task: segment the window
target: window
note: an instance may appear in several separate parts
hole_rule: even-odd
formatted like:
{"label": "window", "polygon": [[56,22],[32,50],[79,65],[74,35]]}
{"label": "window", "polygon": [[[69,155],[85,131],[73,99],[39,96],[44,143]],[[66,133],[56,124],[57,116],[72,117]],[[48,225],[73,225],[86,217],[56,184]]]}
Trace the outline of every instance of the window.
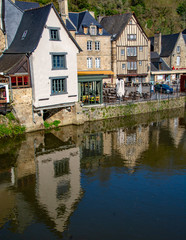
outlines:
{"label": "window", "polygon": [[99,34],[102,35],[103,33],[103,28],[99,28]]}
{"label": "window", "polygon": [[127,39],[130,41],[135,41],[136,39],[136,34],[127,34]]}
{"label": "window", "polygon": [[177,53],[180,53],[180,46],[177,46]]}
{"label": "window", "polygon": [[69,159],[67,158],[63,158],[65,159],[59,160],[54,162],[54,171],[55,177],[59,177],[65,175],[65,174],[69,174]]}
{"label": "window", "polygon": [[142,65],[142,61],[139,61],[139,65]]}
{"label": "window", "polygon": [[50,29],[50,40],[57,41],[59,41],[59,30],[57,29]]}
{"label": "window", "polygon": [[66,69],[66,53],[57,53],[55,54],[56,53],[52,54],[52,68],[53,70],[62,69]]}
{"label": "window", "polygon": [[95,30],[97,30],[96,27],[97,26],[90,26],[90,35],[96,35],[97,33],[97,31]]}
{"label": "window", "polygon": [[132,24],[132,20],[130,20],[129,22],[130,26]]}
{"label": "window", "polygon": [[127,56],[137,56],[137,54],[136,47],[128,47],[127,50]]}
{"label": "window", "polygon": [[59,77],[54,78],[51,78],[51,93],[52,95],[56,95],[60,94],[67,93],[67,77]]}
{"label": "window", "polygon": [[143,46],[140,46],[139,49],[140,52],[143,52]]}
{"label": "window", "polygon": [[123,49],[121,49],[121,56],[124,56],[125,54],[125,50]]}
{"label": "window", "polygon": [[28,32],[28,30],[25,30],[22,35],[21,40],[24,40]]}
{"label": "window", "polygon": [[179,66],[180,64],[180,56],[177,57],[176,65]]}
{"label": "window", "polygon": [[100,49],[100,42],[99,41],[95,41],[95,50],[99,51]]}
{"label": "window", "polygon": [[84,27],[84,34],[88,34],[88,27]]}
{"label": "window", "polygon": [[136,62],[128,62],[127,65],[127,69],[130,70],[136,70],[137,69],[137,65]]}
{"label": "window", "polygon": [[88,57],[87,60],[87,68],[92,68],[92,58]]}
{"label": "window", "polygon": [[100,58],[95,58],[95,66],[96,68],[100,68]]}
{"label": "window", "polygon": [[92,50],[92,41],[87,41],[87,50],[90,50],[88,51]]}
{"label": "window", "polygon": [[125,64],[122,64],[122,69],[125,70]]}
{"label": "window", "polygon": [[23,87],[29,87],[30,85],[30,80],[28,75],[24,75],[22,76],[11,76],[11,82],[12,88]]}

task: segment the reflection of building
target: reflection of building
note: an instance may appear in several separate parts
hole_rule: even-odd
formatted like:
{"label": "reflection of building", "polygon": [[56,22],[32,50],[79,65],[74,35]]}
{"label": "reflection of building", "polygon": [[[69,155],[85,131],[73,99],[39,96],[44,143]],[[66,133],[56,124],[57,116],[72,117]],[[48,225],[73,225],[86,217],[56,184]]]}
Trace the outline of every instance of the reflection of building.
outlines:
{"label": "reflection of building", "polygon": [[110,133],[110,138],[107,136],[103,137],[104,141],[103,145],[104,153],[106,154],[110,154],[109,149],[113,148],[115,151],[119,153],[121,157],[125,160],[125,165],[130,168],[134,167],[136,165],[136,161],[144,151],[148,149],[149,143],[149,127],[138,126],[138,127],[131,129],[119,129],[117,132],[113,132],[112,135]]}
{"label": "reflection of building", "polygon": [[10,181],[9,183],[1,183],[0,186],[0,228],[2,227],[7,220],[8,218],[9,220],[12,211],[15,206],[15,197],[14,193],[10,190],[8,189],[11,185]]}
{"label": "reflection of building", "polygon": [[180,142],[183,137],[185,130],[184,128],[179,126],[179,118],[175,118],[173,119],[169,119],[169,122],[170,132],[174,142],[174,144],[177,148]]}
{"label": "reflection of building", "polygon": [[[54,223],[57,231],[62,232],[68,219],[73,212],[76,204],[79,200],[82,193],[80,185],[80,165],[79,148],[76,147],[69,142],[68,141],[66,146],[60,140],[56,138],[56,146],[50,147],[50,140],[47,147],[47,139],[45,139],[45,146],[38,151],[36,155],[37,167],[37,197],[40,204],[46,209],[48,214]],[[53,145],[55,143],[53,137]],[[49,139],[52,134],[49,134]],[[59,146],[60,141],[62,146]]]}
{"label": "reflection of building", "polygon": [[84,136],[84,140],[82,144],[81,151],[81,158],[88,157],[97,156],[101,156],[102,154],[102,141],[103,143],[102,137],[102,133],[96,133],[94,134],[86,135]]}

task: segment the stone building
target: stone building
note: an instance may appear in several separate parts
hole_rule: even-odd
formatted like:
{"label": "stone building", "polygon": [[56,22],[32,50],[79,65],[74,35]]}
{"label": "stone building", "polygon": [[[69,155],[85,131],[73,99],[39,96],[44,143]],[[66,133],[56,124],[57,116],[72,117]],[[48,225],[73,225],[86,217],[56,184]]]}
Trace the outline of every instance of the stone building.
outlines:
{"label": "stone building", "polygon": [[65,22],[68,29],[74,37],[81,48],[82,52],[78,53],[77,58],[78,80],[78,85],[79,101],[81,101],[85,104],[96,104],[102,103],[102,88],[103,82],[111,83],[111,80],[113,73],[111,70],[111,37],[109,33],[98,23],[94,17],[94,13],[87,10],[79,13],[68,12],[68,5],[67,0],[62,1],[58,1],[62,17]]}
{"label": "stone building", "polygon": [[186,49],[185,36],[184,32],[176,33],[177,34],[163,35],[159,32],[154,35],[154,37],[150,38],[151,42],[151,51],[153,52],[157,52],[162,59],[172,71],[171,72],[161,71],[158,73],[152,73],[152,75],[155,75],[155,79],[158,79],[162,81],[173,82],[177,80],[179,80],[181,74],[182,74],[186,73]]}
{"label": "stone building", "polygon": [[100,23],[106,30],[108,32],[112,35],[111,39],[112,47],[111,57],[112,65],[112,69],[114,72],[114,81],[117,79],[122,79],[126,82],[134,83],[137,82],[148,82],[150,75],[150,43],[145,33],[139,23],[136,17],[133,13],[127,13],[125,14],[117,15],[105,17],[102,18]]}

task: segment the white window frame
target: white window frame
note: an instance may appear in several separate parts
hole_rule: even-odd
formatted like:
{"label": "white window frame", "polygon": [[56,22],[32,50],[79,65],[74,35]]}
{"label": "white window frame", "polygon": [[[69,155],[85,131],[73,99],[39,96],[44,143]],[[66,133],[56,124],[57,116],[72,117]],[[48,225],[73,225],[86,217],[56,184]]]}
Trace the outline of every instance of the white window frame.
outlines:
{"label": "white window frame", "polygon": [[100,50],[100,41],[95,41],[95,50],[98,51]]}
{"label": "white window frame", "polygon": [[143,52],[143,46],[140,46],[139,49],[140,52]]}
{"label": "white window frame", "polygon": [[139,60],[139,65],[142,66],[142,62],[143,61]]}
{"label": "white window frame", "polygon": [[137,56],[137,52],[136,47],[127,47],[127,56]]}
{"label": "white window frame", "polygon": [[96,25],[92,25],[94,26],[90,26],[89,32],[90,30],[90,35],[97,35],[97,29]]}
{"label": "white window frame", "polygon": [[87,68],[92,68],[92,59],[93,58],[89,57],[87,59]]}
{"label": "white window frame", "polygon": [[101,68],[101,62],[99,57],[95,58],[95,68]]}
{"label": "white window frame", "polygon": [[176,66],[180,66],[180,56],[177,56],[176,62]]}
{"label": "white window frame", "polygon": [[90,51],[92,50],[92,42],[93,41],[89,40],[87,42],[87,50]]}
{"label": "white window frame", "polygon": [[127,62],[127,70],[137,70],[137,63],[135,62]]}

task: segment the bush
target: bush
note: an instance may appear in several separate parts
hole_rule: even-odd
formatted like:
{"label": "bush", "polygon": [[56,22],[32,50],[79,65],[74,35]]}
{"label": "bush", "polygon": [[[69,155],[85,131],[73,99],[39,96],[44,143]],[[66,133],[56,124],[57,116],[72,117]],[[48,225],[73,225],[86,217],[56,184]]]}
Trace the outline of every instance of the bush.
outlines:
{"label": "bush", "polygon": [[53,127],[53,126],[58,127],[60,123],[60,120],[56,120],[53,122],[49,123],[45,121],[44,123],[44,127],[47,129],[49,129]]}

